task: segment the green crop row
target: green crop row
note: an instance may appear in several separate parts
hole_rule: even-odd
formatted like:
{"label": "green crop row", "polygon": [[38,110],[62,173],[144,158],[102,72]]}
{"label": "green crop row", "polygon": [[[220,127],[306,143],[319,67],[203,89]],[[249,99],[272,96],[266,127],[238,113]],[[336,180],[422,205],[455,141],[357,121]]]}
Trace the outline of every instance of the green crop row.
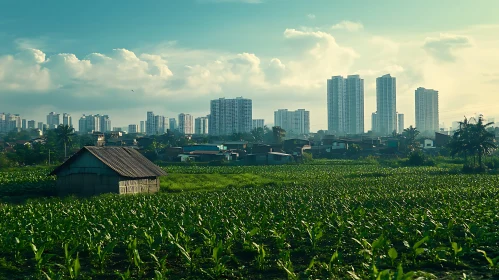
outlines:
{"label": "green crop row", "polygon": [[68,198],[33,201],[21,206],[4,205],[0,206],[0,278],[18,279],[223,279],[414,279],[419,276],[423,279],[488,279],[499,276],[497,269],[499,256],[499,198],[498,194],[499,176],[485,175],[454,175],[437,168],[407,168],[391,169],[372,166],[356,166],[300,165],[296,166],[236,167],[181,167],[167,168],[169,173],[188,174],[253,174],[282,183],[269,186],[235,187],[211,191],[125,196],[107,195],[86,199]]}

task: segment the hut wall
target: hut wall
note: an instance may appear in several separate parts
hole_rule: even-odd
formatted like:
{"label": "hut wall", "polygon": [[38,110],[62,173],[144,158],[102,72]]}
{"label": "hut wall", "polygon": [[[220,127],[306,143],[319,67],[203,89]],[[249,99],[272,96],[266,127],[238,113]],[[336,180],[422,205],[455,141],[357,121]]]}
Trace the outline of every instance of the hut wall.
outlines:
{"label": "hut wall", "polygon": [[70,174],[66,176],[59,176],[57,180],[57,184],[58,194],[62,196],[68,195],[87,196],[97,195],[105,193],[118,193],[119,191],[118,185],[119,181],[119,176],[106,176],[94,174],[84,174]]}
{"label": "hut wall", "polygon": [[121,178],[119,185],[119,194],[126,194],[149,193],[155,193],[159,191],[159,184],[160,182],[158,178],[143,178],[139,179]]}

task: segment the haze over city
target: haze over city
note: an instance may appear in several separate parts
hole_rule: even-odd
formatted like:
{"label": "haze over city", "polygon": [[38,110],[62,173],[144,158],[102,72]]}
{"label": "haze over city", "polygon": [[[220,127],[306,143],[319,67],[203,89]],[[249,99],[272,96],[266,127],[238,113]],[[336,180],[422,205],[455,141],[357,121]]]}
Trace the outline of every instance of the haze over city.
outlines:
{"label": "haze over city", "polygon": [[310,112],[311,131],[328,128],[326,97],[326,80],[338,75],[360,75],[364,82],[365,104],[365,132],[371,128],[371,113],[376,111],[376,78],[389,73],[397,79],[397,111],[405,114],[405,127],[415,123],[414,105],[415,91],[419,86],[439,91],[440,123],[448,127],[455,121],[478,113],[498,118],[499,86],[499,37],[498,2],[494,1],[438,1],[398,2],[348,1],[200,0],[196,1],[126,1],[114,2],[89,1],[68,3],[64,1],[33,2],[28,5],[22,1],[5,3],[0,15],[0,111],[19,113],[28,119],[45,120],[48,112],[69,112],[76,118],[84,114],[106,114],[112,117],[114,126],[123,126],[145,120],[147,110],[170,118],[184,112],[196,117],[209,115],[210,100],[222,97],[231,98],[242,96],[253,100],[253,118],[272,123],[274,111],[281,109],[294,110],[304,108]]}

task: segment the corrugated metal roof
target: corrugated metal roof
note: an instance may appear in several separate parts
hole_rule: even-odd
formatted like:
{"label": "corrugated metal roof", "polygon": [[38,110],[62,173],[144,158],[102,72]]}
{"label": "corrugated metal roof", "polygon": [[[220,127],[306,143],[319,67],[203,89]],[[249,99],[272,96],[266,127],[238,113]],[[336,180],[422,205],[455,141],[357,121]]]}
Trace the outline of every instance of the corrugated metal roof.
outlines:
{"label": "corrugated metal roof", "polygon": [[53,171],[50,175],[56,175],[62,168],[75,160],[84,152],[89,152],[110,168],[122,176],[133,178],[141,178],[162,176],[167,175],[166,172],[146,158],[135,149],[124,147],[104,147],[86,146]]}

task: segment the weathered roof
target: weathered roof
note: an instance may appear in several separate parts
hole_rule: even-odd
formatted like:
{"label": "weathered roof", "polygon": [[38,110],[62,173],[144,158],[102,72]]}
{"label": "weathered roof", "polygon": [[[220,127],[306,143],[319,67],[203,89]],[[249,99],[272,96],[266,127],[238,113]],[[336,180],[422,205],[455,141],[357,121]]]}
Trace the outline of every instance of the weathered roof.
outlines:
{"label": "weathered roof", "polygon": [[61,170],[79,157],[83,153],[88,152],[93,155],[107,166],[122,176],[133,178],[141,178],[162,176],[166,175],[166,172],[146,158],[135,149],[124,147],[105,147],[85,146],[60,166],[53,171],[50,175],[57,175]]}

